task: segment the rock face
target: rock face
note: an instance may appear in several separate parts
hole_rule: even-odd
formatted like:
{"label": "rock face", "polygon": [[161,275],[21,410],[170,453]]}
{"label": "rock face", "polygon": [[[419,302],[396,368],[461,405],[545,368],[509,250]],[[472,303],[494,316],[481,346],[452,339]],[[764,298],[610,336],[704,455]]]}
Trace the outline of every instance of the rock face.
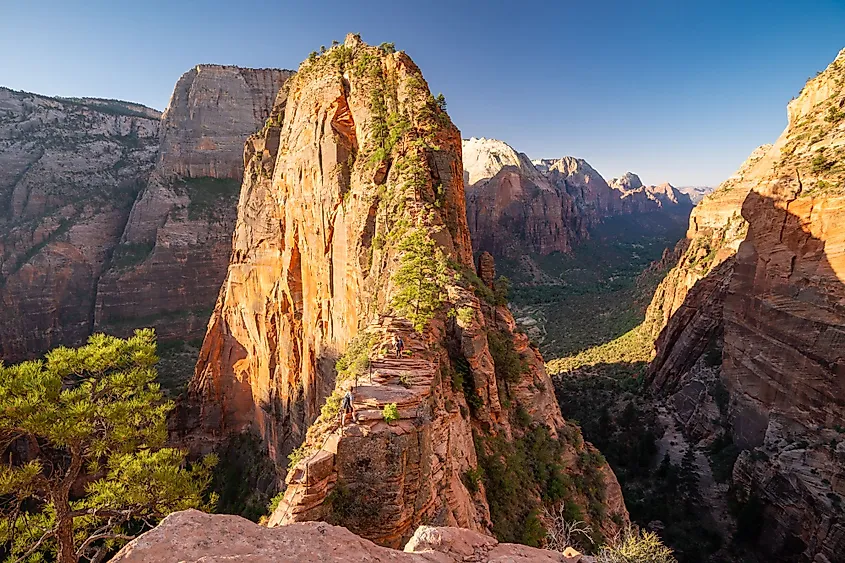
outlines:
{"label": "rock face", "polygon": [[502,141],[472,138],[463,141],[464,163],[464,178],[467,183],[467,214],[474,247],[511,260],[526,260],[526,251],[543,256],[556,252],[570,253],[575,245],[589,237],[589,230],[608,218],[623,215],[635,215],[647,223],[652,212],[676,216],[685,223],[692,206],[688,197],[668,184],[644,187],[636,175],[629,173],[609,185],[585,160],[571,157],[530,161],[526,155],[519,153]]}
{"label": "rock face", "polygon": [[798,97],[789,104],[789,125],[773,146],[758,149],[734,177],[708,197],[694,211],[690,225],[690,244],[677,268],[667,277],[652,305],[655,319],[669,318],[657,342],[657,356],[649,369],[655,389],[673,391],[710,340],[722,351],[721,379],[730,399],[724,427],[743,451],[733,468],[733,486],[740,502],[756,508],[757,546],[772,561],[840,562],[845,551],[845,441],[839,421],[845,420],[845,381],[843,377],[842,341],[845,334],[844,231],[838,226],[843,217],[845,168],[845,51],[822,73],[809,81]]}
{"label": "rock face", "polygon": [[565,192],[554,188],[525,155],[516,151],[501,141],[474,138],[462,141],[464,160],[464,177],[467,184],[467,214],[474,247],[501,256],[516,258],[525,253],[526,249],[541,255],[553,252],[571,252],[573,244],[586,237],[586,224],[581,221],[576,211],[573,199]]}
{"label": "rock face", "polygon": [[202,336],[227,266],[243,167],[243,140],[262,126],[289,71],[200,65],[180,78],[165,114],[132,103],[93,99],[57,99],[0,89],[0,300],[6,313],[0,319],[0,358],[10,362],[35,357],[58,344],[78,345],[95,330],[124,335],[141,326],[155,326],[160,337],[181,339]]}
{"label": "rock face", "polygon": [[350,532],[345,528],[320,522],[297,523],[275,528],[265,528],[238,516],[206,514],[195,510],[172,513],[155,528],[127,544],[111,561],[125,563],[229,562],[272,563],[310,563],[339,562],[456,563],[468,561],[483,563],[528,561],[542,563],[579,563],[581,556],[566,558],[561,553],[512,544],[500,543],[491,537],[465,529],[442,527],[420,527],[402,551],[379,546]]}
{"label": "rock face", "polygon": [[136,195],[145,184],[154,165],[158,143],[159,113],[143,106],[110,100],[51,98],[0,88],[0,309],[0,359],[11,362],[33,357],[57,345],[81,343],[91,333],[98,283],[119,240]]}
{"label": "rock face", "polygon": [[243,172],[243,143],[247,137],[262,127],[284,82],[293,72],[275,69],[246,69],[232,66],[200,65],[183,75],[177,83],[168,108],[162,117],[159,157],[149,181],[133,206],[111,265],[99,284],[95,317],[96,329],[116,334],[125,334],[141,324],[156,327],[159,337],[185,339],[202,337],[228,264],[240,185]]}
{"label": "rock face", "polygon": [[[528,435],[545,436],[561,453],[554,463],[577,475],[577,457],[592,451],[562,418],[540,355],[517,330],[508,308],[485,301],[494,297],[475,275],[465,209],[460,134],[430,94],[421,73],[407,55],[369,46],[351,34],[344,43],[305,63],[287,85],[287,98],[273,110],[278,119],[247,141],[245,174],[229,269],[214,312],[178,426],[189,430],[184,442],[198,449],[233,431],[257,430],[282,471],[295,447],[284,497],[269,521],[271,526],[306,520],[323,520],[340,524],[382,545],[401,546],[420,524],[447,524],[485,532],[498,517],[490,511],[491,494],[477,478],[479,461],[496,443],[505,447]],[[394,298],[411,290],[399,273],[413,245],[435,245],[426,255],[442,256],[444,293],[432,301],[432,317],[422,319],[419,332],[397,314]],[[593,524],[611,534],[627,516],[615,478],[602,459],[592,470],[607,506],[608,519]],[[341,432],[338,411],[341,396],[354,386],[355,418]],[[503,354],[523,366],[506,380]],[[406,352],[397,358],[391,342],[401,334]],[[570,501],[586,504],[583,494],[573,489]],[[542,485],[529,491],[539,501]]]}

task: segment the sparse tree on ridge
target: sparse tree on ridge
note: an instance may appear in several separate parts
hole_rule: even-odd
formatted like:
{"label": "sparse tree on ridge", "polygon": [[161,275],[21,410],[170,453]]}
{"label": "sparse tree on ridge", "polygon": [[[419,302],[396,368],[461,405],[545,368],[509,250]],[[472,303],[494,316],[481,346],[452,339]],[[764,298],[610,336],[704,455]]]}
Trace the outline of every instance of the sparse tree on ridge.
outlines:
{"label": "sparse tree on ridge", "polygon": [[187,469],[184,451],[164,447],[167,434],[165,419],[173,404],[165,400],[157,382],[155,332],[145,329],[126,340],[101,334],[91,335],[87,345],[77,349],[59,347],[46,355],[46,359],[0,367],[0,478],[0,541],[8,546],[9,561],[40,561],[56,559],[61,563],[75,563],[80,560],[100,562],[121,544],[148,528],[170,512],[191,508],[210,509],[215,499],[203,499],[216,459],[212,455]]}

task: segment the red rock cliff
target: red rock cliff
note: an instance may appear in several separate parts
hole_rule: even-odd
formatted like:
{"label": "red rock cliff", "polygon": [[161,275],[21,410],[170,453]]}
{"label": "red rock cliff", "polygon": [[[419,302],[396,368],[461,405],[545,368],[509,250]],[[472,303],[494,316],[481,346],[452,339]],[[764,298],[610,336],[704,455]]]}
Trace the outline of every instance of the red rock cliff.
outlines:
{"label": "red rock cliff", "polygon": [[845,442],[840,421],[845,420],[845,385],[842,343],[845,338],[845,256],[845,231],[840,227],[845,207],[845,51],[823,72],[809,81],[797,98],[789,104],[789,125],[773,146],[756,152],[736,176],[707,198],[692,215],[689,246],[676,269],[666,278],[653,303],[657,328],[668,318],[656,345],[657,355],[650,369],[654,388],[669,392],[696,374],[693,366],[711,341],[721,353],[720,379],[728,392],[729,402],[723,427],[743,451],[733,468],[733,488],[739,501],[758,508],[759,536],[754,538],[760,550],[774,561],[840,562],[845,551]]}
{"label": "red rock cliff", "polygon": [[[262,434],[272,457],[284,468],[287,455],[299,445],[283,499],[270,524],[325,518],[384,545],[400,546],[420,523],[445,523],[482,531],[497,526],[490,499],[504,491],[486,491],[477,469],[482,457],[499,461],[500,449],[542,439],[563,472],[588,475],[606,518],[587,516],[607,534],[616,531],[611,515],[628,518],[618,485],[608,466],[562,418],[540,355],[516,329],[511,314],[475,276],[465,212],[460,135],[431,95],[418,68],[404,53],[365,45],[354,35],[344,43],[306,61],[287,85],[287,99],[274,110],[275,120],[248,141],[245,152],[246,167],[230,264],[191,385],[192,405],[182,411],[182,424],[194,427],[185,440],[199,447],[229,433],[251,429]],[[433,314],[416,331],[392,304],[409,288],[398,272],[412,249],[402,245],[406,240],[433,241],[433,258],[442,254],[440,281],[443,293],[434,298]],[[354,385],[355,418],[341,435],[336,413],[341,395]],[[588,491],[574,487],[566,492],[571,502],[586,504]],[[396,359],[391,344],[394,335],[403,335],[406,354]],[[525,489],[536,504],[546,484],[538,482]]]}

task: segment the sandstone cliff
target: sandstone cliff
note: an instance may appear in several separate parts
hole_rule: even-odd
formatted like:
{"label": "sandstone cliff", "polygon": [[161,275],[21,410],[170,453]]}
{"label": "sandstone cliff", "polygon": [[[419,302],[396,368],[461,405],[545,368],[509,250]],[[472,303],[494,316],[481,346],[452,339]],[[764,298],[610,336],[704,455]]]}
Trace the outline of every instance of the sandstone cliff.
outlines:
{"label": "sandstone cliff", "polygon": [[262,127],[284,82],[293,72],[274,69],[248,69],[231,66],[199,65],[179,78],[161,122],[158,159],[149,181],[135,202],[108,270],[103,276],[98,287],[95,318],[96,329],[115,334],[129,333],[138,326],[154,326],[160,338],[190,339],[202,336],[228,265],[243,167],[243,143],[247,137]]}
{"label": "sandstone cliff", "polygon": [[163,520],[160,525],[125,546],[111,561],[126,563],[171,563],[201,561],[205,562],[296,563],[349,562],[461,563],[468,561],[485,563],[521,561],[543,563],[585,563],[593,559],[577,555],[565,557],[561,553],[512,544],[499,543],[491,537],[464,529],[420,527],[401,551],[379,546],[340,527],[320,522],[297,523],[278,528],[268,529],[236,516],[206,514],[192,510],[172,514]]}
{"label": "sandstone cliff", "polygon": [[[476,275],[466,218],[460,134],[430,94],[418,68],[404,53],[365,45],[351,34],[344,43],[306,61],[287,85],[287,97],[273,110],[277,118],[246,143],[245,172],[229,270],[211,319],[191,389],[191,401],[182,410],[179,425],[192,431],[183,439],[198,449],[232,432],[251,430],[261,433],[273,458],[282,468],[295,448],[284,497],[269,524],[318,519],[341,524],[381,545],[400,546],[422,523],[447,524],[532,541],[525,527],[535,521],[541,495],[585,508],[585,517],[607,534],[628,518],[619,488],[604,460],[562,418],[540,355],[516,329],[511,313]],[[339,433],[338,405],[343,392],[353,387],[356,418]],[[392,336],[402,335],[407,353],[394,358]],[[431,292],[413,304],[406,300],[424,285]]]}
{"label": "sandstone cliff", "polygon": [[631,215],[646,228],[654,221],[656,214],[685,223],[693,205],[689,197],[668,184],[644,187],[637,176],[630,173],[609,185],[600,174],[582,159],[571,157],[530,161],[526,155],[519,153],[502,141],[472,138],[463,142],[468,221],[475,249],[491,252],[497,257],[520,261],[529,268],[536,269],[536,265],[525,264],[529,254],[546,255],[556,252],[570,253],[575,246],[589,237],[590,230],[609,218],[625,215]]}
{"label": "sandstone cliff", "polygon": [[536,169],[526,155],[519,153],[501,141],[473,138],[462,142],[465,174],[468,222],[475,250],[487,251],[499,256],[518,258],[528,251],[543,255],[553,252],[571,252],[573,245],[587,236],[586,225],[576,211],[573,199],[566,193],[553,188],[545,176]]}
{"label": "sandstone cliff", "polygon": [[676,269],[670,273],[655,298],[652,314],[658,328],[668,318],[656,345],[657,355],[650,369],[654,388],[664,392],[696,386],[695,360],[709,348],[721,354],[720,380],[730,401],[722,409],[721,427],[710,428],[709,434],[725,429],[742,452],[733,469],[733,487],[739,502],[754,513],[754,533],[749,537],[771,561],[841,562],[845,547],[845,443],[840,422],[845,419],[842,346],[845,319],[842,263],[845,235],[839,225],[845,200],[845,49],[826,70],[811,80],[789,105],[789,125],[773,146],[757,150],[736,175],[695,209],[690,223],[689,246]]}
{"label": "sandstone cliff", "polygon": [[81,343],[91,332],[98,283],[123,230],[134,199],[147,180],[154,165],[158,142],[159,113],[149,108],[112,100],[50,98],[0,88],[0,310],[0,360],[15,361],[33,357],[57,345]]}
{"label": "sandstone cliff", "polygon": [[290,71],[200,65],[179,79],[166,114],[135,104],[111,100],[52,98],[0,89],[0,300],[6,313],[0,319],[0,359],[11,361],[35,357],[57,345],[81,344],[93,330],[126,335],[139,326],[155,326],[160,337],[182,339],[202,337],[227,267],[242,172],[244,140],[263,125]]}

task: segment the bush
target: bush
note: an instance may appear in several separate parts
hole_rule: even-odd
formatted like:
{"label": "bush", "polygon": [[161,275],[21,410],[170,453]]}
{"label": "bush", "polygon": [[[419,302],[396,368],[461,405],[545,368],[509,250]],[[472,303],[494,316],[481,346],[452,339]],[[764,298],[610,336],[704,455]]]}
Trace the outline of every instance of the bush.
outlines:
{"label": "bush", "polygon": [[493,359],[496,377],[505,381],[513,383],[517,382],[520,378],[528,369],[526,362],[514,348],[513,341],[508,335],[498,332],[492,331],[487,333],[488,346]]}
{"label": "bush", "polygon": [[623,534],[621,539],[602,547],[596,559],[596,563],[677,563],[672,550],[663,545],[659,537],[654,532],[643,532],[638,530],[628,529]]}
{"label": "bush", "polygon": [[370,363],[370,351],[376,337],[362,332],[355,336],[348,346],[345,352],[337,361],[335,365],[337,373],[338,380],[356,379],[362,375],[369,369]]}
{"label": "bush", "polygon": [[399,419],[400,417],[396,403],[391,403],[384,406],[382,413],[383,418],[385,422],[389,424]]}

